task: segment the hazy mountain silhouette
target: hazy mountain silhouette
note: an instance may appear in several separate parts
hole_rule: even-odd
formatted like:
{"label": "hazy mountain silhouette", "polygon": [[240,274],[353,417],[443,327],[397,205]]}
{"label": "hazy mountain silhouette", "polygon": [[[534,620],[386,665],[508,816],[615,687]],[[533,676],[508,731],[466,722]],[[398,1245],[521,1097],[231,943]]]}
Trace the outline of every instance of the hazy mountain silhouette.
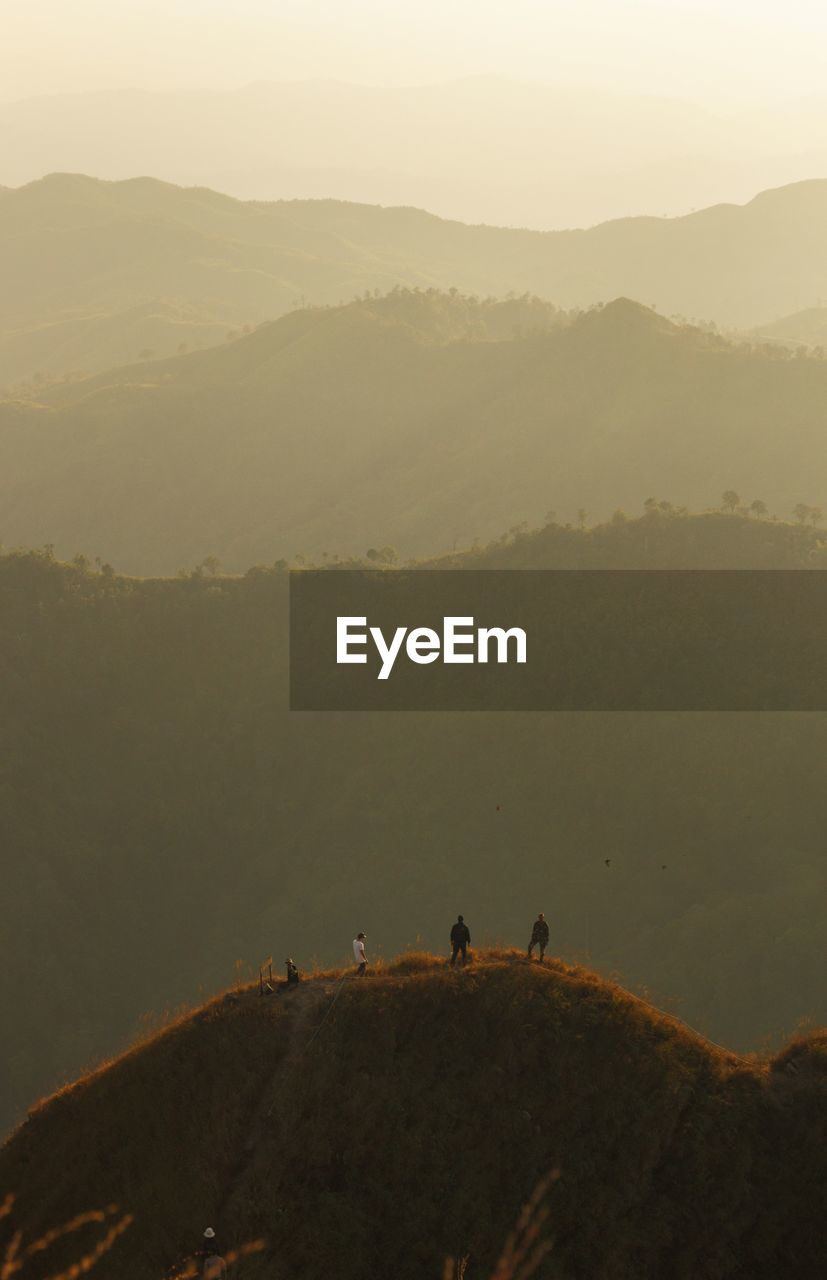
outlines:
{"label": "hazy mountain silhouette", "polygon": [[458,295],[399,293],[338,308],[299,311],[221,348],[114,370],[84,382],[34,389],[29,401],[0,403],[0,491],[5,545],[55,545],[60,555],[99,554],[127,573],[169,573],[214,554],[232,571],[300,554],[361,555],[369,545],[393,545],[406,558],[491,538],[522,518],[537,525],[550,507],[571,521],[580,507],[603,519],[619,504],[637,512],[650,494],[667,494],[674,503],[702,507],[735,485],[748,501],[758,498],[784,517],[799,503],[817,504],[821,435],[827,404],[827,362],[732,346],[714,335],[674,324],[623,298],[569,322],[553,308],[531,299],[482,304]]}
{"label": "hazy mountain silhouette", "polygon": [[754,329],[752,335],[755,339],[779,342],[794,348],[802,345],[808,347],[827,347],[827,307],[812,307],[778,319]]}
{"label": "hazy mountain silhouette", "polygon": [[450,223],[413,208],[382,208],[325,200],[246,204],[204,189],[183,189],[145,178],[112,184],[80,176],[57,174],[17,190],[0,190],[0,265],[6,285],[0,303],[0,377],[8,384],[28,378],[98,370],[143,354],[173,356],[183,343],[197,347],[292,310],[302,302],[340,303],[359,293],[401,285],[448,288],[502,296],[512,291],[538,294],[565,308],[584,307],[625,294],[661,311],[748,328],[817,304],[827,289],[827,255],[822,230],[827,212],[827,180],[765,192],[744,206],[718,206],[679,219],[639,218],[607,223],[587,231],[546,233]]}
{"label": "hazy mountain silhouette", "polygon": [[478,76],[447,83],[406,87],[372,87],[322,80],[300,83],[257,83],[235,91],[152,92],[128,90],[56,95],[0,104],[0,133],[4,140],[0,181],[13,186],[55,170],[89,172],[112,180],[147,172],[174,182],[211,186],[250,199],[329,197],[371,203],[425,207],[438,214],[468,222],[552,228],[587,226],[612,218],[643,214],[678,214],[724,200],[745,201],[755,191],[827,173],[824,99],[779,103],[773,109],[736,116],[664,96],[636,95],[517,82],[493,76]]}

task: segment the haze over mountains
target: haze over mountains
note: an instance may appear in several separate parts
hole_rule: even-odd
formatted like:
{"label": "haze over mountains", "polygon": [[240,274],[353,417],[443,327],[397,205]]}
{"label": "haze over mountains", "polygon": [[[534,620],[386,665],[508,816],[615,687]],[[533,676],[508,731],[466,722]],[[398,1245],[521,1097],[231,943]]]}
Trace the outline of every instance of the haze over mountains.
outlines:
{"label": "haze over mountains", "polygon": [[74,175],[54,175],[25,187],[0,191],[0,268],[6,286],[0,299],[0,384],[101,369],[145,355],[170,356],[184,347],[200,347],[307,303],[339,303],[367,290],[385,291],[397,285],[459,289],[483,295],[531,292],[569,310],[627,295],[668,315],[682,315],[748,330],[818,305],[827,292],[827,246],[821,231],[827,217],[827,179],[761,193],[743,207],[719,206],[679,219],[642,218],[609,223],[588,231],[545,233],[449,223],[416,209],[389,209],[331,201],[243,203],[210,191],[178,188],[145,178],[114,184]]}
{"label": "haze over mountains", "polygon": [[[827,1274],[827,1023],[825,875],[827,713],[719,708],[820,705],[816,672],[796,669],[821,643],[814,627],[790,658],[768,661],[827,580],[827,9],[793,0],[780,9],[741,0],[638,0],[265,3],[261,0],[35,0],[3,17],[0,70],[0,1280],[154,1280],[193,1277],[206,1223],[240,1280],[809,1280]],[[373,570],[387,605],[400,567],[412,600],[367,625],[418,627],[432,582],[450,595],[463,571],[500,571],[530,592],[538,571],[609,571],[619,616],[571,593],[550,657],[567,706],[680,705],[706,676],[701,711],[500,711],[515,671],[502,670],[488,711],[426,711],[424,698],[454,682],[446,649],[417,711],[293,711],[290,666],[322,634],[290,608],[291,569],[316,567],[331,588]],[[668,659],[633,609],[625,569],[675,600],[671,571],[716,570],[714,608],[698,598],[690,624],[670,609]],[[546,1254],[519,1267],[495,1261],[522,1205],[547,1173]],[[290,954],[303,980],[259,997],[259,968]],[[471,964],[451,967],[449,938],[460,911],[471,928]],[[741,599],[733,574],[759,572],[764,622]],[[525,953],[539,911],[550,927],[543,967]],[[357,930],[367,932],[368,973],[350,982]],[[522,625],[537,654],[532,619],[475,617],[474,626]],[[703,672],[688,638],[712,645]]]}
{"label": "haze over mountains", "polygon": [[289,83],[256,83],[235,91],[150,92],[128,89],[42,97],[0,104],[0,135],[4,139],[0,183],[16,186],[54,170],[87,172],[119,180],[145,172],[173,182],[210,186],[243,198],[320,197],[426,208],[438,215],[461,220],[546,229],[587,226],[613,218],[644,214],[679,214],[724,200],[742,202],[763,188],[827,174],[827,148],[824,143],[827,102],[814,96],[728,112],[653,94],[611,92],[526,83],[495,76],[477,76],[440,84],[381,88],[324,80]]}
{"label": "haze over mountains", "polygon": [[170,574],[215,555],[230,572],[297,556],[362,555],[368,546],[393,545],[402,557],[429,555],[494,537],[523,519],[538,525],[552,507],[560,519],[574,521],[581,506],[594,518],[607,518],[617,506],[637,513],[651,494],[698,509],[707,506],[733,485],[747,503],[757,498],[785,519],[798,503],[819,505],[823,426],[827,412],[827,361],[790,358],[784,350],[738,347],[696,328],[677,326],[628,299],[571,318],[532,298],[484,304],[460,295],[400,291],[336,308],[300,310],[219,348],[112,370],[91,379],[35,389],[27,400],[0,402],[0,497],[6,546],[54,544],[60,556],[100,556],[129,574]]}

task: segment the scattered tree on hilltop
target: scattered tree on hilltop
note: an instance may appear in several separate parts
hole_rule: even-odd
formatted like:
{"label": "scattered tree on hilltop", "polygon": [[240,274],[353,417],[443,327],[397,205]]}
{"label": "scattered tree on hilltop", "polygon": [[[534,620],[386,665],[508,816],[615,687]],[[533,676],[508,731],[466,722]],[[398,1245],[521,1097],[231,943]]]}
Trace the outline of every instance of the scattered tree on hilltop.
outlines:
{"label": "scattered tree on hilltop", "polygon": [[395,548],[388,545],[378,548],[369,548],[366,552],[366,558],[371,562],[375,564],[392,565],[396,563],[398,554]]}
{"label": "scattered tree on hilltop", "polygon": [[814,527],[822,521],[823,517],[823,511],[820,507],[807,504],[800,502],[793,509],[793,514],[798,523],[803,524],[810,522]]}

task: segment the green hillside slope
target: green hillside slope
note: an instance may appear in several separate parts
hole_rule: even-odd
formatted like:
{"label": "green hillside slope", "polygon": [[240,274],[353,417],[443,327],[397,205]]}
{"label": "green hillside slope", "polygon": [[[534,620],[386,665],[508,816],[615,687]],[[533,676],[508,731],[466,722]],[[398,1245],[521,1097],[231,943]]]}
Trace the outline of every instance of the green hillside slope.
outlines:
{"label": "green hillside slope", "polygon": [[[145,1012],[171,1008],[225,983],[239,960],[246,966],[271,953],[340,963],[358,926],[388,955],[420,940],[440,949],[457,910],[465,911],[478,937],[523,944],[534,911],[542,907],[552,919],[554,947],[568,957],[587,955],[632,985],[645,984],[715,1040],[746,1049],[791,1032],[803,1016],[827,1020],[824,993],[823,833],[827,817],[823,772],[827,722],[819,715],[290,715],[286,710],[286,575],[259,569],[240,579],[202,577],[141,582],[60,565],[41,555],[0,557],[0,852],[4,891],[0,1015],[5,1034],[0,1124],[8,1125],[39,1094],[125,1042]],[[821,555],[817,531],[734,516],[660,516],[584,532],[559,530],[567,558],[550,530],[491,550],[519,565],[595,563],[632,564],[790,567]]]}
{"label": "green hillside slope", "polygon": [[[592,974],[560,964],[526,966],[515,953],[496,952],[464,972],[452,972],[421,956],[358,982],[317,979],[292,993],[260,1001],[254,991],[231,993],[39,1108],[0,1153],[0,1184],[17,1190],[12,1224],[27,1242],[78,1214],[113,1202],[135,1217],[103,1264],[124,1280],[151,1280],[172,1270],[193,1249],[206,1222],[216,1225],[225,1252],[266,1240],[266,1249],[247,1258],[237,1272],[246,1276],[348,1280],[364,1274],[439,1280],[445,1259],[467,1258],[467,1280],[486,1280],[518,1211],[543,1175],[558,1173],[547,1194],[549,1254],[536,1274],[547,1279],[580,1276],[618,1280],[742,1276],[766,1280],[818,1275],[827,1256],[824,1208],[827,1064],[824,1036],[797,1043],[769,1064],[747,1064],[711,1047]],[[37,1280],[92,1248],[104,1229],[96,1222],[26,1262],[23,1280]]]}
{"label": "green hillside slope", "polygon": [[[827,259],[822,231],[827,211],[827,180],[813,180],[762,193],[744,206],[719,205],[679,218],[628,218],[577,231],[540,232],[449,222],[413,208],[389,208],[332,201],[242,202],[203,188],[181,188],[145,177],[110,183],[74,174],[55,174],[19,189],[0,189],[0,270],[5,286],[0,302],[0,385],[17,383],[38,373],[50,376],[103,368],[114,359],[135,358],[142,348],[173,356],[181,341],[206,341],[212,328],[237,329],[277,317],[304,301],[329,304],[347,300],[366,289],[384,291],[398,284],[502,295],[512,290],[539,294],[566,308],[584,307],[625,294],[663,311],[747,329],[814,305],[827,290]],[[134,308],[184,306],[195,315],[190,332],[180,335],[161,322],[137,334],[128,321]],[[120,346],[95,331],[94,319],[108,315],[120,336]],[[121,353],[134,337],[133,352]]]}
{"label": "green hillside slope", "polygon": [[492,537],[521,518],[537,524],[552,506],[564,521],[574,520],[579,507],[603,519],[618,505],[638,510],[652,492],[698,508],[733,486],[786,518],[797,503],[818,504],[827,396],[827,362],[788,358],[782,350],[735,347],[697,329],[676,326],[623,298],[571,321],[535,299],[483,305],[460,295],[398,293],[337,308],[300,311],[222,348],[116,370],[72,386],[47,388],[36,401],[0,403],[0,533],[6,545],[54,544],[60,555],[98,554],[126,573],[171,573],[213,554],[231,571],[298,555],[363,554],[368,545],[395,545],[403,557],[427,555]]}

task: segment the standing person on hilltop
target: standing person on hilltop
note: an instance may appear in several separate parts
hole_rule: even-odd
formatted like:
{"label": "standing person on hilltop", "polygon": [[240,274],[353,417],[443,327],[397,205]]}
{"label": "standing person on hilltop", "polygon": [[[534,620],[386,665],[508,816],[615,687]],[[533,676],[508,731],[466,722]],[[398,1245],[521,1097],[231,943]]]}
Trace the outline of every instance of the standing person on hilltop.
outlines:
{"label": "standing person on hilltop", "polygon": [[365,940],[366,936],[364,932],[359,932],[353,942],[353,947],[354,959],[357,965],[357,972],[356,976],[361,978],[365,976],[367,961],[365,949]]}
{"label": "standing person on hilltop", "polygon": [[470,931],[464,920],[463,916],[459,915],[457,921],[452,927],[450,938],[452,950],[451,967],[455,966],[459,954],[461,953],[463,967],[467,961],[467,949],[471,941]]}
{"label": "standing person on hilltop", "polygon": [[528,947],[528,958],[532,959],[532,951],[535,946],[539,946],[540,952],[540,963],[544,962],[545,951],[549,941],[549,927],[543,912],[540,912],[537,919],[533,924],[531,938]]}
{"label": "standing person on hilltop", "polygon": [[226,1262],[219,1252],[214,1229],[209,1226],[204,1233],[202,1250],[203,1266],[201,1273],[202,1280],[226,1280],[227,1274]]}

